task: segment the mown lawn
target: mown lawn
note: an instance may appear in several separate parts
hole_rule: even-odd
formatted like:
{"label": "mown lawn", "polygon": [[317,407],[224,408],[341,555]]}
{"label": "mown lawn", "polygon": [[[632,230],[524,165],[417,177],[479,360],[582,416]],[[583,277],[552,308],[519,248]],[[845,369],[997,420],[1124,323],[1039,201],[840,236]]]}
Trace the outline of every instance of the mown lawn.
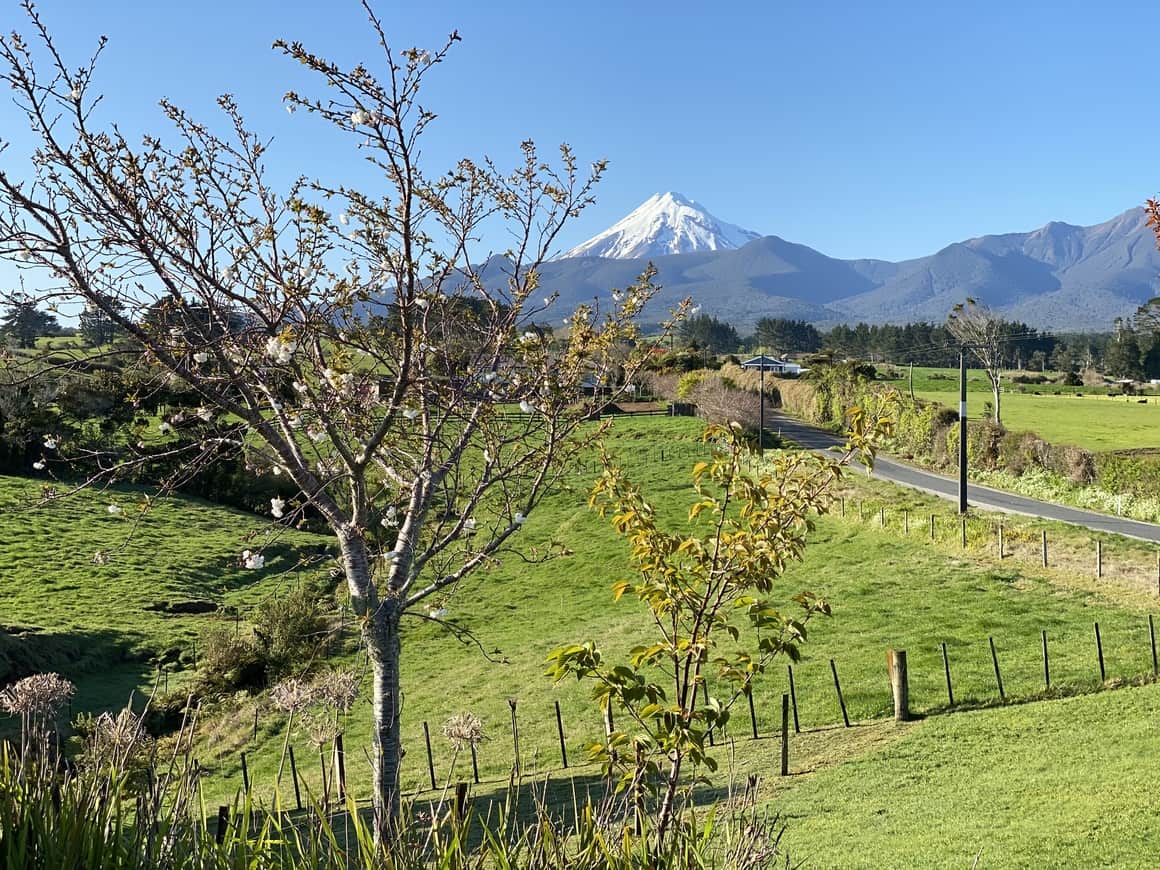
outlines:
{"label": "mown lawn", "polygon": [[1152,685],[1101,694],[930,718],[907,730],[894,742],[860,755],[845,763],[797,779],[772,802],[788,824],[785,840],[793,859],[811,868],[902,867],[1153,867],[1160,843],[1154,824],[1160,801],[1150,774],[1160,748],[1160,732],[1153,726],[1160,711],[1160,686]]}

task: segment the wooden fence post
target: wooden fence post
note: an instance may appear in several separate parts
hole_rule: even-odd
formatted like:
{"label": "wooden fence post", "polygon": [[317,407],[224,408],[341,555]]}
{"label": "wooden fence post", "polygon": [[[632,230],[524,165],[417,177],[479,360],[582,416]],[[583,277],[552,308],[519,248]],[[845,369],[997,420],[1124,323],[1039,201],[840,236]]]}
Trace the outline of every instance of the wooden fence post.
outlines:
{"label": "wooden fence post", "polygon": [[834,659],[830,659],[830,664],[837,695],[839,702],[843,718],[844,726],[850,728],[850,723],[847,710],[841,690],[836,664]]}
{"label": "wooden fence post", "polygon": [[783,693],[782,698],[782,716],[781,739],[781,776],[788,776],[789,772],[789,734],[788,730],[790,698],[789,695]]}
{"label": "wooden fence post", "polygon": [[1152,614],[1148,615],[1148,623],[1153,672],[1154,677],[1158,675],[1158,668],[1157,653],[1155,633]]}
{"label": "wooden fence post", "polygon": [[250,793],[250,781],[246,757],[246,753],[243,751],[240,755],[241,770],[243,779],[244,792],[248,797]]}
{"label": "wooden fence post", "polygon": [[471,756],[472,763],[473,777],[475,783],[479,784],[480,780],[478,768],[477,753],[475,742],[473,740],[470,744]]}
{"label": "wooden fence post", "polygon": [[758,737],[758,730],[754,704],[752,683],[747,681],[745,689],[745,693],[747,698],[751,723],[751,730],[752,738],[756,740]]}
{"label": "wooden fence post", "polygon": [[1048,553],[1047,532],[1044,528],[1041,532],[1041,559],[1043,568],[1048,568]]}
{"label": "wooden fence post", "polygon": [[435,790],[437,787],[430,736],[428,722],[423,720],[423,728],[431,789]]}
{"label": "wooden fence post", "polygon": [[1102,578],[1103,574],[1102,551],[1102,541],[1097,538],[1096,545],[1096,574],[1097,578]]}
{"label": "wooden fence post", "polygon": [[906,508],[903,511],[903,517],[904,535],[909,535],[909,512]]}
{"label": "wooden fence post", "polygon": [[1002,682],[999,664],[995,647],[993,637],[989,637],[989,643],[991,655],[999,693],[1001,701],[1005,701],[1005,695]]}
{"label": "wooden fence post", "polygon": [[559,701],[555,699],[555,712],[558,731],[559,742],[564,770],[568,768],[568,763],[562,717]]}
{"label": "wooden fence post", "polygon": [[1001,562],[1004,557],[1004,527],[1002,521],[998,525],[998,557]]}
{"label": "wooden fence post", "polygon": [[962,548],[966,548],[967,544],[967,521],[966,517],[963,517],[961,523],[961,544]]}
{"label": "wooden fence post", "polygon": [[340,732],[335,735],[334,747],[337,772],[337,782],[338,796],[340,801],[345,801],[346,797],[346,785],[345,754],[343,742],[343,734]]}
{"label": "wooden fence post", "polygon": [[949,661],[946,643],[942,641],[941,645],[947,691],[948,695],[948,706],[954,707],[954,701],[951,675],[949,665]]}
{"label": "wooden fence post", "polygon": [[518,723],[516,710],[518,701],[515,697],[507,699],[511,712],[512,733],[513,739],[514,769],[516,777],[521,776]]}
{"label": "wooden fence post", "polygon": [[793,672],[792,665],[787,665],[788,680],[789,688],[789,695],[792,705],[795,733],[800,733],[800,727]]}
{"label": "wooden fence post", "polygon": [[886,653],[888,670],[894,703],[894,715],[896,721],[902,722],[910,720],[907,662],[906,651],[889,649]]}
{"label": "wooden fence post", "polygon": [[467,804],[468,790],[468,784],[465,782],[456,782],[454,809],[456,818],[462,820],[465,816]]}
{"label": "wooden fence post", "polygon": [[931,542],[935,542],[936,538],[936,521],[935,514],[931,512],[930,517],[930,536]]}
{"label": "wooden fence post", "polygon": [[290,763],[296,803],[296,809],[301,811],[302,805],[300,787],[297,771],[293,746],[288,746]]}
{"label": "wooden fence post", "polygon": [[1048,645],[1048,639],[1046,629],[1041,631],[1042,650],[1045,684],[1045,688],[1050,690],[1050,671]]}
{"label": "wooden fence post", "polygon": [[886,524],[885,517],[885,513],[884,506],[880,506],[880,512],[879,510],[880,518],[880,527],[884,529]]}
{"label": "wooden fence post", "polygon": [[220,805],[218,810],[217,829],[215,837],[216,843],[220,845],[224,842],[229,822],[229,807],[225,805]]}
{"label": "wooden fence post", "polygon": [[1094,627],[1101,682],[1102,683],[1106,682],[1106,677],[1105,664],[1102,646],[1102,642],[1100,632],[1098,621],[1094,623]]}

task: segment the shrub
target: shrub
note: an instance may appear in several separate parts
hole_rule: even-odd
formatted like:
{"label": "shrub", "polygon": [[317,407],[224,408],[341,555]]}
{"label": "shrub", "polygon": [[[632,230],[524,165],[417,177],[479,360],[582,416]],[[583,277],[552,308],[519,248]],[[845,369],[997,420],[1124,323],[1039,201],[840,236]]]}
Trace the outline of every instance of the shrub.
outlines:
{"label": "shrub", "polygon": [[684,399],[689,397],[694,387],[701,383],[705,376],[705,372],[702,370],[689,372],[680,377],[677,382],[676,392],[677,398]]}
{"label": "shrub", "polygon": [[301,672],[312,662],[326,655],[329,645],[329,636],[322,608],[322,597],[318,589],[304,586],[282,595],[269,596],[260,603],[253,618],[253,630],[257,647],[265,663],[268,683],[292,671]]}
{"label": "shrub", "polygon": [[244,637],[233,627],[221,625],[209,630],[203,634],[199,652],[197,680],[199,691],[210,693],[227,693],[242,689],[251,691],[263,689],[266,684],[266,662],[253,638]]}

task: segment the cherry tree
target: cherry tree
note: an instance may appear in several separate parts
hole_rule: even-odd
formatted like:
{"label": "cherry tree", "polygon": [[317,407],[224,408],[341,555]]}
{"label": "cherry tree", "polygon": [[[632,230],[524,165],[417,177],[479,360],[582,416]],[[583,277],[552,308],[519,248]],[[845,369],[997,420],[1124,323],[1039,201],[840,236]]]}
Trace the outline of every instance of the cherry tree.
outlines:
{"label": "cherry tree", "polygon": [[[336,538],[344,576],[373,668],[373,757],[376,821],[384,834],[399,814],[401,617],[436,618],[448,593],[503,548],[518,547],[521,527],[592,435],[592,401],[581,393],[584,380],[635,369],[621,351],[637,337],[635,318],[655,291],[650,274],[610,296],[606,307],[581,306],[568,317],[566,334],[556,340],[536,322],[555,301],[551,288],[540,286],[538,265],[550,254],[561,228],[590,202],[604,162],[583,173],[567,145],[552,164],[526,141],[514,171],[503,172],[490,160],[463,160],[443,174],[431,175],[420,163],[420,142],[436,116],[418,102],[421,85],[458,39],[454,33],[440,49],[395,51],[369,5],[365,9],[379,52],[380,75],[361,65],[343,69],[296,43],[275,42],[276,49],[321,77],[324,95],[285,94],[285,107],[333,124],[380,174],[375,192],[301,178],[281,191],[264,166],[269,143],[250,128],[234,98],[221,96],[222,134],[165,101],[170,133],[131,141],[114,125],[101,125],[95,70],[105,40],[82,67],[72,68],[58,52],[46,25],[29,2],[30,35],[0,38],[1,73],[39,144],[27,167],[7,153],[0,163],[0,254],[42,278],[36,299],[41,305],[101,312],[138,351],[138,365],[195,394],[200,405],[180,421],[185,439],[170,440],[176,422],[102,460],[100,476],[111,479],[154,457],[179,453],[183,471],[240,451],[251,468],[291,480],[298,496],[271,500],[271,521],[290,525],[308,514],[322,518]],[[476,255],[477,237],[500,222],[512,243],[501,260]],[[39,468],[64,460],[69,444],[49,438]],[[243,554],[244,565],[261,570],[266,558],[258,548]]]}

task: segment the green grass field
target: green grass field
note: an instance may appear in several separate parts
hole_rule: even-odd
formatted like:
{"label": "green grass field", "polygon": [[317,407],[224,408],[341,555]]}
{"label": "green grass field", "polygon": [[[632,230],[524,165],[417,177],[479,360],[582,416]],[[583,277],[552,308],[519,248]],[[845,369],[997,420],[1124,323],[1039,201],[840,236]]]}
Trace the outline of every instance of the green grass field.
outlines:
{"label": "green grass field", "polygon": [[[1011,559],[998,566],[981,548],[962,553],[852,519],[822,517],[805,563],[792,568],[777,586],[780,600],[805,587],[829,597],[835,615],[812,625],[805,658],[794,670],[803,734],[793,742],[794,776],[788,784],[773,777],[785,668],[779,664],[755,683],[759,741],[749,740],[748,710],[737,706],[730,729],[735,752],[719,746],[722,764],[762,776],[761,798],[790,816],[788,842],[806,866],[968,864],[984,846],[984,866],[1019,866],[1050,855],[1057,864],[1088,865],[1094,843],[1112,830],[1097,804],[1115,782],[1137,818],[1149,808],[1150,766],[1125,761],[1131,753],[1150,751],[1143,732],[1157,702],[1157,689],[1147,688],[948,714],[940,644],[947,643],[957,705],[978,708],[999,703],[987,639],[994,637],[1008,699],[1032,699],[1043,695],[1040,631],[1049,632],[1053,685],[1062,693],[1088,692],[1099,685],[1092,623],[1100,624],[1109,679],[1129,679],[1151,672],[1146,616],[1153,601],[1114,584],[1074,583]],[[498,663],[427,622],[410,621],[404,638],[404,783],[409,790],[428,787],[422,722],[429,723],[438,782],[471,778],[468,758],[450,772],[453,752],[439,731],[448,716],[466,710],[483,717],[489,738],[479,749],[480,795],[503,790],[513,761],[508,698],[517,699],[523,768],[562,777],[552,702],[562,705],[571,771],[580,792],[597,781],[595,768],[582,767],[586,745],[600,734],[600,718],[584,687],[569,682],[554,689],[543,675],[545,654],[559,644],[595,638],[610,655],[622,654],[646,635],[647,620],[636,604],[610,596],[626,548],[586,506],[587,471],[533,514],[521,533],[525,548],[560,541],[573,553],[538,565],[511,554],[461,586],[443,605]],[[71,631],[113,629],[153,643],[190,640],[216,617],[165,618],[139,611],[160,581],[167,592],[248,601],[292,577],[278,572],[294,563],[289,545],[314,546],[315,538],[290,540],[260,578],[235,567],[245,532],[265,528],[260,519],[199,503],[170,502],[148,516],[154,537],[113,575],[88,563],[91,549],[122,539],[126,521],[103,513],[109,496],[93,496],[36,513],[9,509],[0,516],[5,532],[0,561],[20,568],[0,574],[0,595],[14,604],[7,619],[66,626]],[[207,804],[225,803],[240,784],[239,752],[245,751],[258,796],[271,798],[285,721],[262,700],[241,696],[222,700],[205,715],[196,753],[211,775],[204,785]],[[661,511],[681,522],[690,498],[689,469],[699,454],[699,422],[678,417],[617,420],[613,446]],[[912,705],[927,719],[901,728],[881,719],[891,708],[883,654],[888,647],[905,648],[910,656]],[[350,790],[360,799],[368,796],[369,713],[364,698],[345,724]],[[295,734],[294,743],[306,781],[317,789],[319,761],[304,735]],[[843,729],[828,662],[835,659],[854,728]],[[103,675],[83,680],[90,695],[111,703],[125,687],[109,685]],[[1027,813],[1018,778],[1036,775],[1035,812],[1021,823],[1014,809]],[[1058,743],[1037,762],[1034,751],[1040,732]],[[1143,826],[1123,842],[1123,849],[1142,848],[1149,831]],[[1098,737],[1121,753],[1111,758],[1092,749]],[[347,662],[360,665],[363,657],[348,640]],[[28,483],[7,481],[3,491],[27,492]],[[897,795],[897,806],[880,813],[886,795]],[[1091,797],[1075,783],[1091,782]]]}
{"label": "green grass field", "polygon": [[[1108,388],[1069,387],[1058,385],[1019,385],[1004,381],[1001,412],[1005,427],[1017,431],[1032,431],[1051,443],[1076,445],[1096,452],[1138,448],[1160,448],[1160,396],[1148,395],[1146,404],[1141,404],[1136,397],[1108,396]],[[958,370],[915,367],[914,387],[916,396],[958,409]],[[968,370],[968,415],[970,419],[985,419],[984,404],[992,401],[989,383],[982,370]],[[890,381],[898,389],[906,391],[909,385],[907,376]]]}
{"label": "green grass field", "polygon": [[[1051,443],[1076,445],[1096,452],[1137,448],[1160,448],[1160,400],[1153,398],[1145,405],[1132,398],[1085,394],[1036,395],[1011,392],[1002,394],[1001,412],[1004,425],[1009,429],[1017,431],[1032,431]],[[971,392],[968,396],[968,418],[985,420],[984,401],[990,401],[990,394]],[[958,392],[915,391],[918,397],[958,408]]]}
{"label": "green grass field", "polygon": [[[0,597],[4,624],[35,628],[43,646],[56,653],[66,669],[100,669],[80,680],[75,709],[104,709],[123,704],[130,689],[148,687],[154,675],[149,659],[172,648],[189,660],[206,623],[217,617],[172,615],[145,608],[155,604],[207,599],[226,606],[246,606],[299,580],[298,558],[328,540],[292,530],[267,539],[268,525],[252,515],[188,498],[159,499],[143,514],[143,491],[129,489],[89,490],[39,506],[42,481],[0,476]],[[263,571],[245,571],[238,562],[242,549],[263,547],[268,559]],[[93,564],[97,550],[107,553],[107,564]],[[121,514],[109,514],[110,504],[121,508]]]}

